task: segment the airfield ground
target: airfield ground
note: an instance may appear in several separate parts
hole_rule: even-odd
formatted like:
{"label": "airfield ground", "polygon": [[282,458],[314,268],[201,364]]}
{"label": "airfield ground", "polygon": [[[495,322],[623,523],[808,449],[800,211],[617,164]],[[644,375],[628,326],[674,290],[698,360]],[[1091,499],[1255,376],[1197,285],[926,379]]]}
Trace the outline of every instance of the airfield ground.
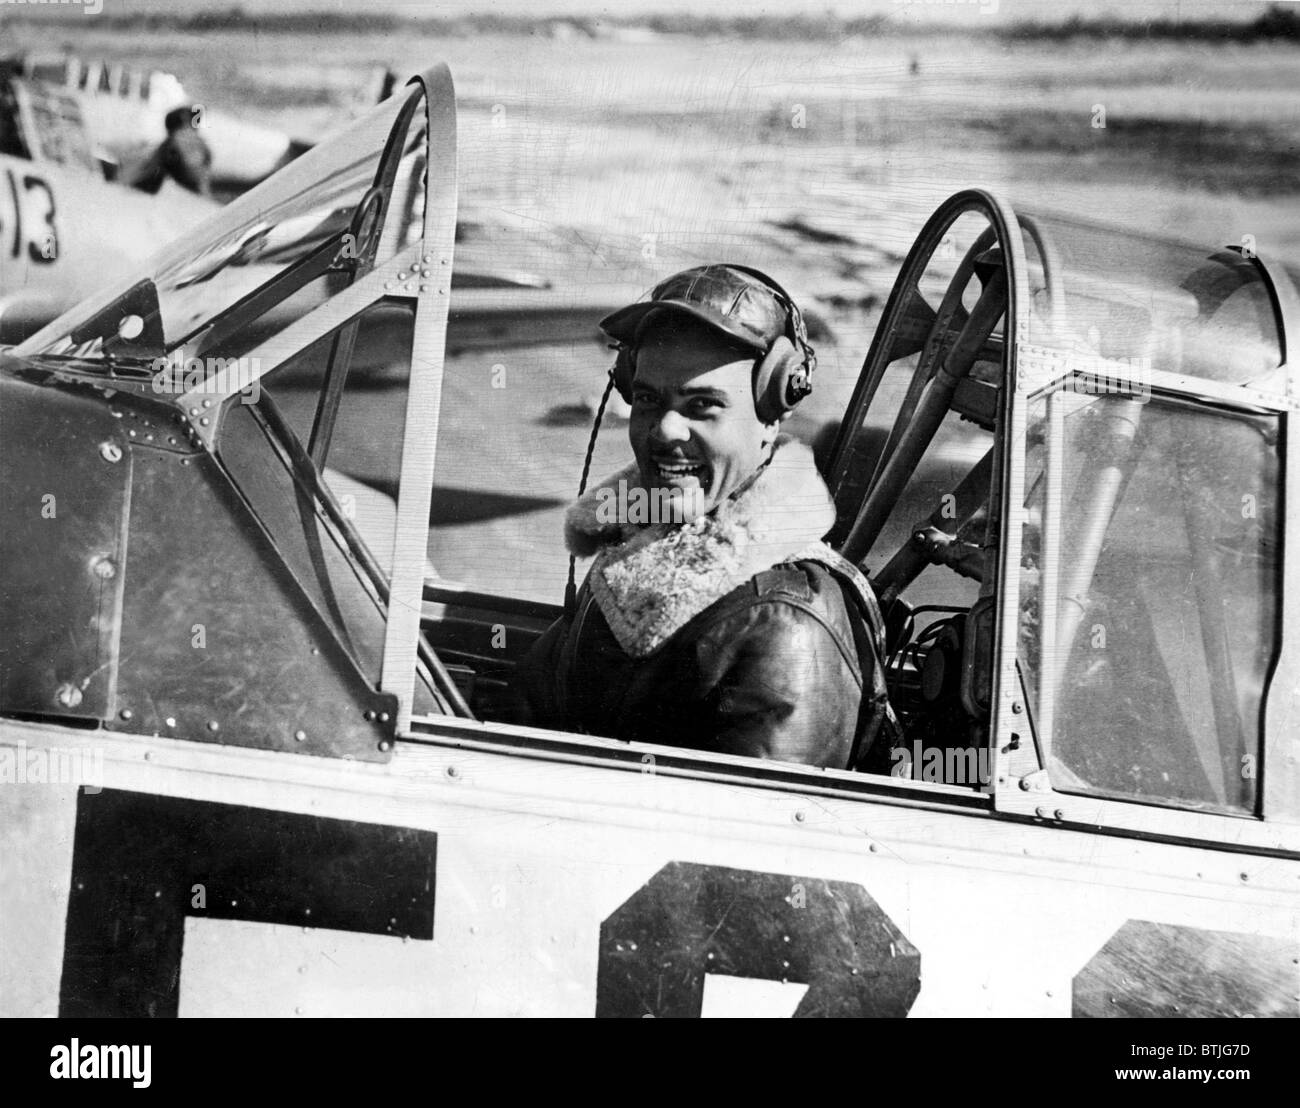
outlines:
{"label": "airfield ground", "polygon": [[[627,42],[537,36],[453,38],[219,32],[208,34],[99,32],[88,25],[68,30],[60,46],[179,74],[193,98],[317,139],[338,123],[377,66],[408,73],[445,58],[458,86],[461,127],[461,221],[458,264],[532,272],[578,297],[590,286],[622,283],[630,299],[675,268],[721,257],[758,266],[776,274],[825,323],[817,392],[793,428],[806,436],[842,411],[897,268],[925,217],[947,194],[977,183],[1004,192],[1015,203],[1216,245],[1254,235],[1259,251],[1300,265],[1300,118],[1294,109],[1300,53],[1294,46],[1091,40],[1007,43],[987,38],[893,37],[826,43],[669,39]],[[558,520],[577,483],[589,426],[581,405],[600,391],[607,353],[593,343],[465,354],[449,361],[429,557],[445,576],[487,589],[558,602],[565,575]],[[357,409],[353,445],[364,477],[380,482],[394,468],[397,391],[376,389]],[[612,422],[605,431],[592,473],[610,473],[626,460],[625,423]],[[55,45],[41,32],[15,25],[15,48]]]}

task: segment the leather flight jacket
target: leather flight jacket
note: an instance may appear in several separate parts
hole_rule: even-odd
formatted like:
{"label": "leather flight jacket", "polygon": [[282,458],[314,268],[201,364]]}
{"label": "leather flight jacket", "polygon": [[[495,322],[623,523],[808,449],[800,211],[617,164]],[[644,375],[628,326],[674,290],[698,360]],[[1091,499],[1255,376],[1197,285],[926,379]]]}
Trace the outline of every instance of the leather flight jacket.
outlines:
{"label": "leather flight jacket", "polygon": [[542,636],[520,669],[524,691],[536,724],[622,739],[834,768],[860,768],[876,762],[892,745],[898,729],[888,702],[883,667],[883,628],[871,589],[848,563],[827,549],[816,558],[779,564],[759,573],[699,613],[644,658],[630,655],[619,643],[587,583],[580,589],[576,613],[557,622]]}

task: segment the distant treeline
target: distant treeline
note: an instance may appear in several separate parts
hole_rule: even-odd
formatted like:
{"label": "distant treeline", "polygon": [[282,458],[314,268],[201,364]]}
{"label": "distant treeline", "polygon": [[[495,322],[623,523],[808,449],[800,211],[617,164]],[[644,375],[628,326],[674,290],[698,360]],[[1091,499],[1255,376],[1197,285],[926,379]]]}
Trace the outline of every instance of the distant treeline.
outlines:
{"label": "distant treeline", "polygon": [[[854,36],[941,34],[951,29],[940,24],[918,27],[891,22],[887,16],[843,18],[831,13],[724,17],[688,14],[594,17],[475,14],[453,17],[413,17],[387,12],[262,12],[250,15],[238,7],[181,14],[172,12],[98,13],[95,28],[170,31],[248,30],[293,33],[426,33],[450,37],[490,34],[502,34],[605,38],[640,32],[670,35],[768,40],[836,40]],[[1098,18],[1073,17],[1059,22],[1019,21],[1004,26],[963,23],[961,33],[989,35],[1012,41],[1106,38],[1250,42],[1262,40],[1289,40],[1300,45],[1300,11],[1274,4],[1253,21],[1161,19],[1128,21],[1112,17]],[[20,3],[0,8],[0,24],[7,18],[49,19],[65,5]]]}
{"label": "distant treeline", "polygon": [[1011,40],[1061,40],[1077,37],[1144,39],[1161,39],[1246,42],[1285,39],[1300,44],[1300,12],[1272,4],[1264,13],[1249,21],[1158,19],[1130,22],[1113,18],[1086,18],[1075,16],[1057,23],[1023,21],[995,30],[997,36]]}

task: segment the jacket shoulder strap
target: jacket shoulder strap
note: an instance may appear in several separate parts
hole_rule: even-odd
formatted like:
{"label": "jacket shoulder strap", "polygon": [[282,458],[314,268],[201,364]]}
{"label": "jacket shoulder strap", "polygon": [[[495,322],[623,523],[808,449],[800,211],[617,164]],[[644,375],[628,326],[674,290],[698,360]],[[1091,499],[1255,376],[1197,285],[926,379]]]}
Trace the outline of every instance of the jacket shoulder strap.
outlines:
{"label": "jacket shoulder strap", "polygon": [[792,560],[814,561],[824,566],[846,587],[856,602],[856,606],[864,618],[870,633],[873,647],[878,658],[883,658],[885,650],[885,624],[876,595],[866,577],[854,564],[824,543],[818,543],[796,555]]}
{"label": "jacket shoulder strap", "polygon": [[890,751],[903,736],[902,728],[888,699],[888,690],[884,666],[886,640],[884,620],[875,593],[867,579],[856,566],[824,543],[817,543],[799,553],[793,560],[814,561],[828,569],[839,582],[847,596],[851,596],[862,621],[850,620],[863,671],[862,703],[854,746],[847,768],[872,772],[888,772],[886,759]]}

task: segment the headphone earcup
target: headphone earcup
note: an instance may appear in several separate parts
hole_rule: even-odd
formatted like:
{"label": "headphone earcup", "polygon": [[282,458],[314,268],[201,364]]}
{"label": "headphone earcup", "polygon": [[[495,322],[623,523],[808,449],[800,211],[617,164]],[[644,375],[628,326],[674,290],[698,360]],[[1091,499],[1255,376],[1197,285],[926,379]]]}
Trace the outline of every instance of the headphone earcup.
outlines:
{"label": "headphone earcup", "polygon": [[787,336],[781,336],[774,340],[770,349],[757,368],[754,380],[755,411],[763,423],[775,422],[792,410],[811,390],[811,381],[805,358]]}
{"label": "headphone earcup", "polygon": [[611,369],[615,388],[621,398],[628,404],[632,404],[633,385],[636,369],[635,354],[632,348],[621,344],[617,350],[616,358]]}

